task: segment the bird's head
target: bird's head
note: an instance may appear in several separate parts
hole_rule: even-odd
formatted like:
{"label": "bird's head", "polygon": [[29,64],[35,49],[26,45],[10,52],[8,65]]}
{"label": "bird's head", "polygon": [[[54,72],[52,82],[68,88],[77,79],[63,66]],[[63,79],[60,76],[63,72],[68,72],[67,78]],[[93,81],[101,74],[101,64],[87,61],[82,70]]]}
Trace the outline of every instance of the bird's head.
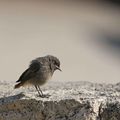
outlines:
{"label": "bird's head", "polygon": [[50,67],[53,71],[57,70],[62,71],[60,68],[60,62],[58,58],[50,55],[46,56],[49,58],[50,66]]}

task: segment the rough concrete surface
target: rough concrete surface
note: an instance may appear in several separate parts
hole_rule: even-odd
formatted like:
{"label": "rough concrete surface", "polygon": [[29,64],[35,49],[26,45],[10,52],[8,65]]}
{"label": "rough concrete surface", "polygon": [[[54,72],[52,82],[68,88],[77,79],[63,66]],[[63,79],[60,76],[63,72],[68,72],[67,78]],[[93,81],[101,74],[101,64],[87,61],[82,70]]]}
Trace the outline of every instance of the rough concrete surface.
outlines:
{"label": "rough concrete surface", "polygon": [[13,88],[14,84],[10,83],[0,82],[0,120],[120,120],[120,84],[99,84],[87,82],[78,82],[56,83],[49,83],[40,89],[42,89],[44,93],[45,94],[50,94],[49,98],[41,98],[37,96],[37,93],[33,87],[27,88],[22,88],[14,90]]}

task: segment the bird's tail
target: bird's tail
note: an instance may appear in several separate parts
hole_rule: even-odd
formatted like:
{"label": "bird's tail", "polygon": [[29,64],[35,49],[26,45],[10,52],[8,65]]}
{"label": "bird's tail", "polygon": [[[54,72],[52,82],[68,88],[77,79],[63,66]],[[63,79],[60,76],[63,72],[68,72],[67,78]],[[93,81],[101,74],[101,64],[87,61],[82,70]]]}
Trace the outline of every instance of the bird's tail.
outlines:
{"label": "bird's tail", "polygon": [[14,88],[15,89],[19,88],[24,85],[22,84],[24,83],[19,83],[15,85]]}

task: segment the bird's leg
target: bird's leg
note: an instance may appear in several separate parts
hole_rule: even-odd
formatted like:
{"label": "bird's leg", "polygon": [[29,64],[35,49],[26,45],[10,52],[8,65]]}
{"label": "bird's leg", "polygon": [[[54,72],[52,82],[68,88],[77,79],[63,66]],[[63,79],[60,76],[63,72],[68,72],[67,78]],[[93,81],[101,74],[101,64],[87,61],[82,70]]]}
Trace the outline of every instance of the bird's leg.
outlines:
{"label": "bird's leg", "polygon": [[40,90],[40,86],[38,86],[39,90],[40,91],[43,98],[49,98],[51,96],[49,94],[45,95],[43,93],[41,89]]}
{"label": "bird's leg", "polygon": [[44,95],[41,89],[40,90],[40,86],[37,86],[39,90],[40,91],[42,96],[44,96]]}
{"label": "bird's leg", "polygon": [[49,98],[50,95],[44,95],[41,89],[40,90],[40,86],[37,86],[39,90],[40,91],[42,96],[41,97],[45,98]]}
{"label": "bird's leg", "polygon": [[40,86],[35,85],[35,87],[40,97],[45,98],[49,98],[50,95],[44,95],[41,89],[40,90]]}
{"label": "bird's leg", "polygon": [[40,93],[38,86],[35,85],[35,87],[40,97],[42,96]]}

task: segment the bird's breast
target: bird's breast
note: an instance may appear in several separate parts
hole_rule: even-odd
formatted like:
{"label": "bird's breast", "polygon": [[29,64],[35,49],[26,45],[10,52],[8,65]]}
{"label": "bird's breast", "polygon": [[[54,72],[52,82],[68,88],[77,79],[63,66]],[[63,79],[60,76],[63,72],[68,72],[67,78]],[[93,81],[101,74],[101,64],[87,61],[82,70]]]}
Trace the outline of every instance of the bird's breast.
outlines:
{"label": "bird's breast", "polygon": [[38,83],[39,84],[43,84],[47,82],[52,76],[52,73],[49,71],[39,71],[36,76],[36,80]]}

